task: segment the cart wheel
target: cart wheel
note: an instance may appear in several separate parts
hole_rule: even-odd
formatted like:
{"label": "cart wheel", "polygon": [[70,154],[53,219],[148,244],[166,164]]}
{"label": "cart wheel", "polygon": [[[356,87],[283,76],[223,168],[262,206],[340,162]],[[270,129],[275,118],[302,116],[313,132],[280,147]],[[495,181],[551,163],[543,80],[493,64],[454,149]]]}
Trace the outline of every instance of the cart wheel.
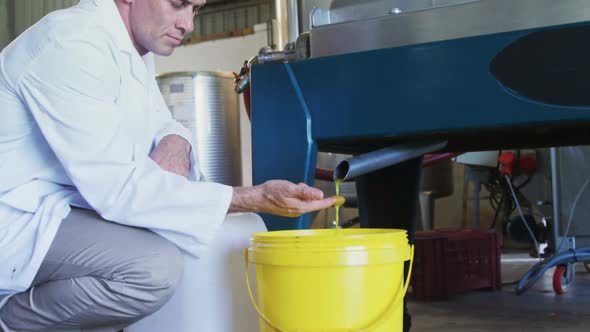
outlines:
{"label": "cart wheel", "polygon": [[558,265],[555,270],[553,276],[553,288],[556,294],[561,295],[567,293],[567,289],[570,282],[567,278],[567,266],[565,265]]}
{"label": "cart wheel", "polygon": [[583,263],[585,268],[587,272],[590,272],[590,263],[588,262],[584,262],[586,263]]}

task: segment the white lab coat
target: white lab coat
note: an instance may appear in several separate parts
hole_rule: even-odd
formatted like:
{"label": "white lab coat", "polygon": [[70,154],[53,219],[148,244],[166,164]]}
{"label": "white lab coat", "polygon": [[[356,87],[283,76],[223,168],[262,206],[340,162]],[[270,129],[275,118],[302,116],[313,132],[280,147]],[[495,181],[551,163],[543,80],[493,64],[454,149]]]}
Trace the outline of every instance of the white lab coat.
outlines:
{"label": "white lab coat", "polygon": [[232,188],[224,185],[197,181],[200,177],[194,153],[191,153],[192,165],[190,180],[162,170],[148,155],[163,136],[176,133],[190,141],[191,136],[187,130],[171,118],[153,76],[134,47],[113,0],[82,0],[78,6],[50,14],[24,33],[0,53],[0,295],[21,292],[29,287],[56,233],[61,221],[70,212],[70,205],[92,208],[106,219],[123,224],[148,228],[168,239],[187,252],[197,256],[203,251],[224,219],[232,197]]}

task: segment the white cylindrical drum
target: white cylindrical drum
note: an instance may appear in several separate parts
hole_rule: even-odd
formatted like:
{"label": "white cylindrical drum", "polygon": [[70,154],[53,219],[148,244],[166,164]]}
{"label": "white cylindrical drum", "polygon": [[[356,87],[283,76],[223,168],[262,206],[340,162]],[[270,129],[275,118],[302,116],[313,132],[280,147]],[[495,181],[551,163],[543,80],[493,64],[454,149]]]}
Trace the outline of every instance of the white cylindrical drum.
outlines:
{"label": "white cylindrical drum", "polygon": [[239,101],[238,96],[234,91],[234,79],[230,73],[214,72],[177,72],[160,75],[157,79],[162,94],[174,118],[192,131],[197,150],[197,156],[200,169],[207,181],[222,183],[227,185],[236,186],[242,185],[242,176],[241,153],[239,118]]}
{"label": "white cylindrical drum", "polygon": [[[185,254],[183,278],[171,299],[160,310],[125,329],[125,332],[241,332],[258,331],[258,315],[251,305],[245,279],[245,260],[244,249],[249,246],[251,234],[267,231],[265,225],[258,215],[252,213],[228,215],[207,251],[198,259]],[[250,266],[252,274],[254,274],[254,266]]]}

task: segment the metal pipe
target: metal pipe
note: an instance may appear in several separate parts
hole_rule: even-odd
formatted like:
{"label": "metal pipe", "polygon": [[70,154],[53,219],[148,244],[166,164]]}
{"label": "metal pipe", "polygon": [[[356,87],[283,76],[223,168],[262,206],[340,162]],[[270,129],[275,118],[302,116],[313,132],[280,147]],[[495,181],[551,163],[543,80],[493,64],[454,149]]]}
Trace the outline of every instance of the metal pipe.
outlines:
{"label": "metal pipe", "polygon": [[282,50],[285,45],[290,42],[294,42],[299,34],[298,0],[275,0],[275,10],[277,26],[276,50]]}
{"label": "metal pipe", "polygon": [[249,74],[245,74],[235,85],[234,90],[236,93],[240,94],[246,91],[250,86],[250,78]]}
{"label": "metal pipe", "polygon": [[300,34],[299,14],[298,0],[289,0],[288,5],[287,12],[289,28],[288,37],[288,42],[295,42]]}
{"label": "metal pipe", "polygon": [[551,176],[552,189],[553,211],[552,230],[553,228],[553,245],[555,250],[557,251],[559,244],[560,237],[559,232],[559,226],[561,217],[560,215],[560,211],[559,182],[558,175],[559,177],[558,163],[557,148],[553,147],[550,150]]}
{"label": "metal pipe", "polygon": [[480,227],[480,200],[481,186],[481,182],[479,178],[476,178],[473,185],[474,201],[474,221],[473,228],[475,229],[479,229]]}
{"label": "metal pipe", "polygon": [[260,64],[271,62],[278,62],[285,61],[287,58],[286,52],[279,51],[277,52],[270,52],[258,55],[258,63],[262,63]]}
{"label": "metal pipe", "polygon": [[434,206],[434,199],[431,191],[427,191],[425,192],[421,192],[419,196],[419,201],[421,226],[420,230],[425,231],[432,230],[434,227],[434,215],[435,211]]}
{"label": "metal pipe", "polygon": [[432,153],[443,148],[447,145],[447,141],[425,142],[418,142],[414,141],[405,143],[359,155],[341,162],[334,171],[333,179],[343,181],[387,167],[396,164],[409,160],[420,157],[426,154]]}

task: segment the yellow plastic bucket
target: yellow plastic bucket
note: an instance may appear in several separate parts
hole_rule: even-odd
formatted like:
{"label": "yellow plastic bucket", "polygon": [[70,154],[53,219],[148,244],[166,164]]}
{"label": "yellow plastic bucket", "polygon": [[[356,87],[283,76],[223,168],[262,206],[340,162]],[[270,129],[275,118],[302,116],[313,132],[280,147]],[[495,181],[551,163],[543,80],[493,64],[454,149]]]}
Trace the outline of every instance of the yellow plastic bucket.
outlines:
{"label": "yellow plastic bucket", "polygon": [[[260,332],[301,332],[342,332],[346,331],[401,332],[403,328],[403,298],[407,290],[411,269],[404,284],[403,271],[404,262],[413,259],[413,249],[408,243],[406,231],[393,229],[343,229],[336,231],[332,229],[280,231],[253,234],[250,245],[246,252],[246,279],[252,302],[260,317]],[[255,264],[258,305],[254,299],[250,286],[248,269],[249,263]]]}

